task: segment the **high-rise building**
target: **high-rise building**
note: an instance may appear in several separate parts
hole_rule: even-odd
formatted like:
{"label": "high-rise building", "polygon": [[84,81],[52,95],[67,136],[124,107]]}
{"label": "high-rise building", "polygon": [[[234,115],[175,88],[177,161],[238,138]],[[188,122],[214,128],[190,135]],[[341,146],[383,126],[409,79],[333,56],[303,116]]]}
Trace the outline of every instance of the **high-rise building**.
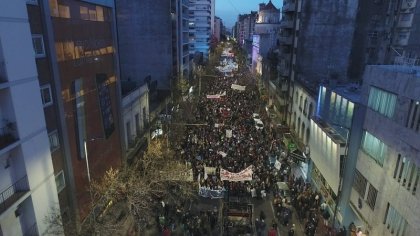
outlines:
{"label": "high-rise building", "polygon": [[173,42],[172,50],[173,54],[172,57],[174,67],[172,71],[173,76],[176,77],[188,79],[189,73],[189,35],[188,31],[189,17],[189,11],[188,7],[189,1],[187,0],[171,0],[172,27],[172,44]]}
{"label": "high-rise building", "polygon": [[117,0],[116,3],[119,51],[119,58],[121,70],[121,79],[135,81],[139,84],[144,83],[146,78],[150,77],[152,81],[157,81],[157,87],[161,89],[169,89],[174,65],[173,57],[172,22],[175,18],[175,11],[171,9],[171,0],[166,0],[162,1],[158,4],[152,0],[141,1]]}
{"label": "high-rise building", "polygon": [[190,0],[189,3],[189,30],[190,52],[190,57],[192,57],[197,53],[202,54],[202,59],[207,60],[209,55],[211,35],[212,36],[214,32],[215,0]]}
{"label": "high-rise building", "polygon": [[420,202],[419,186],[420,178],[420,93],[418,89],[420,85],[420,68],[403,66],[387,65],[367,66],[364,74],[361,101],[366,108],[366,115],[363,121],[363,135],[358,153],[357,163],[353,171],[354,179],[349,198],[348,204],[354,215],[353,220],[356,225],[361,226],[364,231],[369,231],[371,235],[417,235],[420,230],[420,216],[416,207]]}
{"label": "high-rise building", "polygon": [[54,162],[61,160],[52,158],[52,153],[59,143],[59,137],[48,129],[55,124],[49,124],[45,122],[44,110],[54,111],[47,108],[56,102],[52,98],[53,87],[44,83],[48,80],[42,73],[37,73],[37,64],[46,63],[43,59],[47,54],[44,42],[45,37],[39,27],[36,32],[31,32],[30,21],[25,1],[12,1],[0,4],[0,164],[0,235],[43,235],[49,226],[45,219],[53,209],[60,209],[57,192],[61,191],[64,183],[63,176],[56,171]]}
{"label": "high-rise building", "polygon": [[222,30],[223,26],[221,18],[220,18],[216,16],[215,18],[214,25],[215,25],[214,30],[215,28],[214,33],[214,37],[218,40],[216,41],[220,41]]}

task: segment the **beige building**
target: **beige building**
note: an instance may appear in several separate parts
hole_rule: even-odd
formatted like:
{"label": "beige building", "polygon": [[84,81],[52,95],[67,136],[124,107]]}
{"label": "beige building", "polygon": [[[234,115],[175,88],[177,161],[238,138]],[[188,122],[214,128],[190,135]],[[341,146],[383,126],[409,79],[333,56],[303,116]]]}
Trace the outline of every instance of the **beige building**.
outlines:
{"label": "beige building", "polygon": [[367,66],[364,77],[364,86],[362,90],[362,101],[367,107],[363,128],[363,137],[359,152],[354,181],[350,199],[350,205],[357,214],[356,225],[361,225],[364,231],[368,230],[371,235],[417,235],[420,231],[420,195],[418,190],[420,175],[420,67],[396,66],[390,65],[388,66]]}

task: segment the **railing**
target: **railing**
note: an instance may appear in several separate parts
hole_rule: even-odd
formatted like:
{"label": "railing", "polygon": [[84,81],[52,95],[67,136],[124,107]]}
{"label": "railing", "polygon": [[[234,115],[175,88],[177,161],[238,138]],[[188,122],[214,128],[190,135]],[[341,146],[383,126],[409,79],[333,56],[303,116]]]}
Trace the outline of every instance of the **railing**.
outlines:
{"label": "railing", "polygon": [[35,222],[33,225],[24,232],[23,236],[39,236],[37,225]]}
{"label": "railing", "polygon": [[26,174],[25,176],[17,181],[11,186],[9,187],[1,193],[0,194],[0,214],[4,212],[6,210],[13,204],[25,193],[29,191],[29,185],[28,180]]}

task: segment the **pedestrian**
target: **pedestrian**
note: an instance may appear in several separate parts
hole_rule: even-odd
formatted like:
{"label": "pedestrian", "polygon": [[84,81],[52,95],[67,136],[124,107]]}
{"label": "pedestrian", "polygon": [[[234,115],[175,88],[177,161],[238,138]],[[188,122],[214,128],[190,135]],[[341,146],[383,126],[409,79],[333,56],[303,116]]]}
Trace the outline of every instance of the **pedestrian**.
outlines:
{"label": "pedestrian", "polygon": [[276,229],[272,227],[268,232],[268,236],[277,236],[277,230]]}
{"label": "pedestrian", "polygon": [[288,232],[288,236],[294,236],[295,232],[295,224],[292,224],[292,226],[289,230]]}
{"label": "pedestrian", "polygon": [[323,218],[323,223],[325,227],[328,227],[328,223],[330,216],[329,210],[327,209],[326,208],[322,214]]}

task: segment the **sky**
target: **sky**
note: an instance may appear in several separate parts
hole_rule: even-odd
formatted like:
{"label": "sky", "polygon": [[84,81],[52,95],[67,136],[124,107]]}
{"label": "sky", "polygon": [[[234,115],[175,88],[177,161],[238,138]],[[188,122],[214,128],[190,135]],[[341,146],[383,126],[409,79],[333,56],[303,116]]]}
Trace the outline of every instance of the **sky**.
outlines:
{"label": "sky", "polygon": [[[239,14],[251,13],[249,11],[258,11],[259,3],[268,3],[270,0],[216,0],[216,9],[215,14],[222,19],[223,23],[227,28],[231,29],[234,25],[236,21]],[[277,8],[281,8],[283,0],[272,0],[272,2]]]}

